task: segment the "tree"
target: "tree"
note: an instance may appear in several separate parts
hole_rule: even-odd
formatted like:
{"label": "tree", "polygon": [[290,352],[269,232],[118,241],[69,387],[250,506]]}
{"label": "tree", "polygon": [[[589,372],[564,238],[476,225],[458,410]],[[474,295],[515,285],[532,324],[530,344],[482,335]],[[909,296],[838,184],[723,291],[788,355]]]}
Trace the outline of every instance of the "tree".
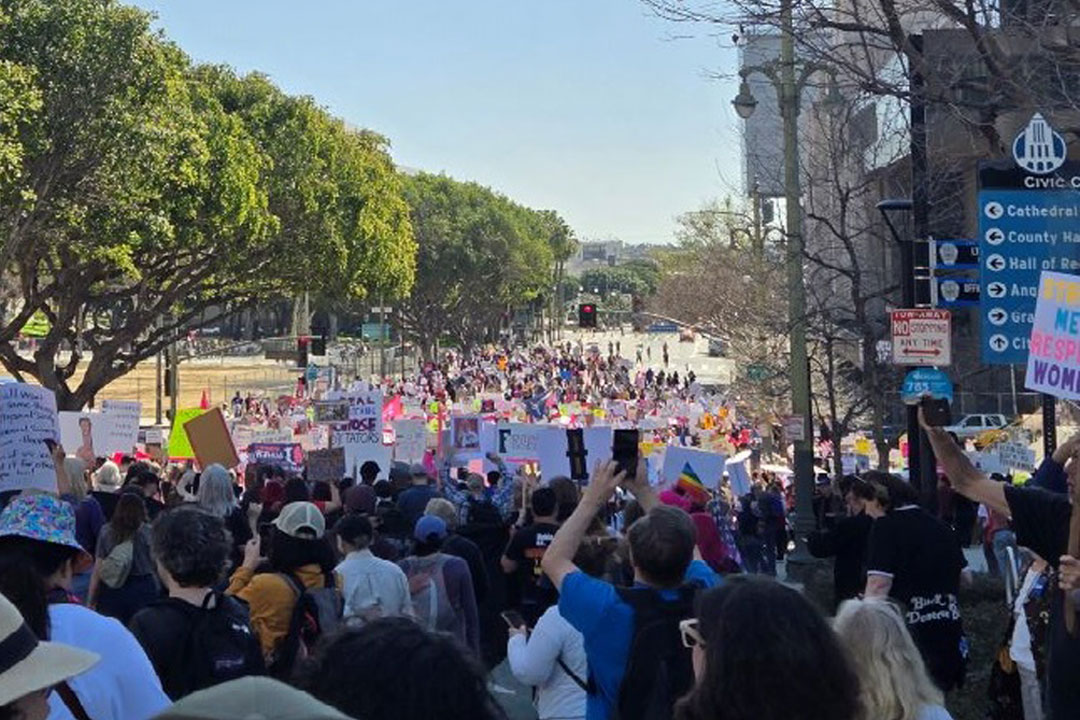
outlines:
{"label": "tree", "polygon": [[786,283],[781,248],[766,246],[760,254],[754,251],[753,236],[742,222],[740,214],[713,212],[717,207],[730,207],[732,203],[708,203],[702,210],[686,213],[678,218],[677,247],[658,253],[660,277],[657,293],[649,302],[650,311],[700,328],[725,342],[728,356],[736,360],[738,368],[731,393],[758,415],[773,416],[783,413],[789,386],[787,375],[788,336]]}
{"label": "tree", "polygon": [[[0,28],[0,59],[30,68],[42,97],[41,121],[23,134],[30,142],[22,166],[31,201],[26,209],[0,207],[4,275],[16,283],[22,302],[0,327],[0,362],[17,377],[32,377],[55,391],[60,408],[76,409],[93,400],[97,391],[200,324],[267,298],[313,285],[360,295],[369,280],[370,245],[403,247],[375,270],[400,286],[410,279],[408,219],[400,197],[393,195],[397,180],[379,140],[340,129],[328,173],[336,185],[326,193],[337,197],[332,234],[297,232],[298,220],[281,209],[282,190],[290,179],[282,149],[260,142],[259,126],[230,104],[233,79],[219,70],[193,68],[182,52],[149,30],[149,14],[108,0],[0,0],[11,21]],[[11,341],[35,312],[43,313],[51,326],[30,359],[19,354]]]}
{"label": "tree", "polygon": [[417,278],[412,294],[402,306],[405,331],[416,340],[427,358],[433,355],[439,339],[446,336],[465,347],[497,339],[500,326],[509,309],[535,300],[550,281],[553,262],[550,216],[523,207],[480,185],[456,181],[446,176],[421,173],[406,179],[406,197],[412,210],[412,222],[418,243]]}

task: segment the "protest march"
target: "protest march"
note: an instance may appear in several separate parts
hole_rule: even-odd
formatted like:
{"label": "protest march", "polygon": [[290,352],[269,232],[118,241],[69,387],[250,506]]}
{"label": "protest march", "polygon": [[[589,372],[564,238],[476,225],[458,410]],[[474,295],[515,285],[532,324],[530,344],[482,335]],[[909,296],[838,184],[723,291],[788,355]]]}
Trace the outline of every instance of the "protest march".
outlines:
{"label": "protest march", "polygon": [[[775,580],[794,544],[792,483],[781,458],[766,453],[758,427],[741,419],[733,399],[700,386],[692,371],[652,367],[580,342],[549,347],[487,347],[467,353],[449,351],[406,378],[345,378],[335,372],[274,398],[237,392],[230,402],[180,410],[168,431],[140,429],[138,403],[113,401],[83,412],[58,412],[51,391],[17,382],[0,386],[1,481],[6,505],[0,517],[0,585],[19,636],[43,649],[69,643],[73,668],[89,667],[66,679],[49,675],[48,717],[208,717],[195,708],[229,703],[233,693],[257,693],[269,703],[287,688],[303,689],[297,717],[504,717],[492,669],[500,667],[531,692],[537,718],[716,717],[733,696],[780,717],[865,717],[865,683],[889,681],[899,696],[876,698],[888,716],[944,719],[943,694],[965,683],[968,642],[958,599],[967,562],[952,526],[919,508],[910,485],[888,474],[866,471],[820,484],[809,550],[833,561],[832,622],[793,585]],[[777,694],[746,688],[745,667],[789,678]],[[930,438],[958,449],[938,455],[959,477],[976,472],[961,447],[932,433]],[[1038,482],[1059,481],[1079,438],[1040,468]],[[992,527],[1009,509],[988,499]]]}
{"label": "protest march", "polygon": [[290,3],[249,0],[0,0],[0,720],[1080,720],[1080,145],[1075,96],[1080,59],[1075,2],[849,3],[782,0],[439,1]]}

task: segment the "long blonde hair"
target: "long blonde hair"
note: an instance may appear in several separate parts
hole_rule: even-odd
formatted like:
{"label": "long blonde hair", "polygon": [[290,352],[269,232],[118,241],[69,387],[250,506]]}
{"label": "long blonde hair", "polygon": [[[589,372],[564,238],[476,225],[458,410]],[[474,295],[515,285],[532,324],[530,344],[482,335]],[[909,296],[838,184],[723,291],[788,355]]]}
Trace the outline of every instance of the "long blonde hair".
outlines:
{"label": "long blonde hair", "polygon": [[886,600],[878,599],[847,600],[841,604],[834,621],[834,627],[852,659],[860,681],[860,701],[863,720],[915,720],[926,705],[943,705],[943,695],[931,681],[922,658],[897,607]]}

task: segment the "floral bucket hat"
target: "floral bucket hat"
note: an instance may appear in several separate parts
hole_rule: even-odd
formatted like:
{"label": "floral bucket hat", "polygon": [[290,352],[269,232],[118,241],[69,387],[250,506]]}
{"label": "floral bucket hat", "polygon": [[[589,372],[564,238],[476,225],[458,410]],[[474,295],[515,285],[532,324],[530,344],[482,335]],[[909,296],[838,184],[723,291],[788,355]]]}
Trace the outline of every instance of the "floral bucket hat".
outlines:
{"label": "floral bucket hat", "polygon": [[13,499],[0,514],[0,537],[19,537],[68,547],[79,550],[83,554],[82,565],[93,560],[75,538],[75,516],[72,506],[55,495],[43,493],[23,493]]}

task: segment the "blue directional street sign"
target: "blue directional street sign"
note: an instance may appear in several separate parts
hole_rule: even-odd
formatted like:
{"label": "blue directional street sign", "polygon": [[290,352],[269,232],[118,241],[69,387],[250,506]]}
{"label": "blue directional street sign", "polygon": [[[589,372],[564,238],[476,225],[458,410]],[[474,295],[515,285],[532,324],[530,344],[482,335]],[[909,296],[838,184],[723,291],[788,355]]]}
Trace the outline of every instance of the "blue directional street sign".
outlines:
{"label": "blue directional street sign", "polygon": [[978,195],[979,233],[981,344],[982,361],[987,364],[1026,364],[1040,271],[1047,270],[1074,272],[1080,270],[1080,163],[1066,161],[1050,174],[1034,175],[1022,170],[1010,161],[980,162],[979,173],[980,189]]}

